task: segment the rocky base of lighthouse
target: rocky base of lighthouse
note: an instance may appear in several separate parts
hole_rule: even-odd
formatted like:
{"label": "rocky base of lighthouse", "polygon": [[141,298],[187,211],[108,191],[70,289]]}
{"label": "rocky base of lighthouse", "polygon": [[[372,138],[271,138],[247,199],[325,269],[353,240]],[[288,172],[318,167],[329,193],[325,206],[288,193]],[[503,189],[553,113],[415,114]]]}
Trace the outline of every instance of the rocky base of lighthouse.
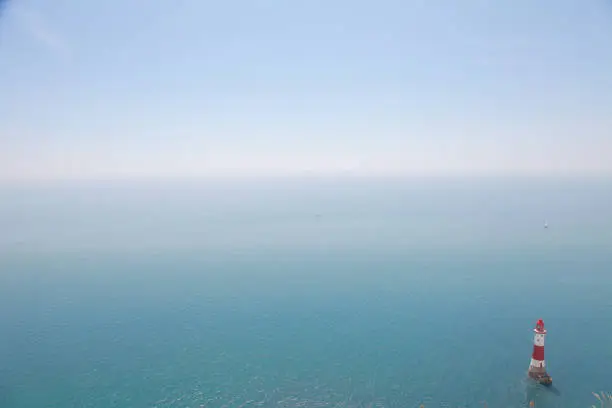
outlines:
{"label": "rocky base of lighthouse", "polygon": [[531,370],[528,374],[530,378],[542,385],[548,386],[552,385],[552,377],[545,372],[533,372]]}

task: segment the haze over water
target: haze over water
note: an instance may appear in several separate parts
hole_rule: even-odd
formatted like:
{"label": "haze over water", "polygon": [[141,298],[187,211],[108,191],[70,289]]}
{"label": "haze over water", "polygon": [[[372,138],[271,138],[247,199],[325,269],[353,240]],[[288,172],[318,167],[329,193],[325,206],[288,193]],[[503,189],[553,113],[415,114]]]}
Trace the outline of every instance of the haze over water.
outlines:
{"label": "haze over water", "polygon": [[[463,179],[329,179],[229,180],[165,183],[70,183],[2,188],[0,195],[0,407],[5,408],[46,407],[372,407],[459,406],[521,407],[534,398],[538,407],[587,407],[596,402],[590,392],[611,389],[612,316],[612,183],[604,179]],[[525,377],[532,349],[533,324],[542,317],[549,329],[545,354],[559,395],[528,386]]]}

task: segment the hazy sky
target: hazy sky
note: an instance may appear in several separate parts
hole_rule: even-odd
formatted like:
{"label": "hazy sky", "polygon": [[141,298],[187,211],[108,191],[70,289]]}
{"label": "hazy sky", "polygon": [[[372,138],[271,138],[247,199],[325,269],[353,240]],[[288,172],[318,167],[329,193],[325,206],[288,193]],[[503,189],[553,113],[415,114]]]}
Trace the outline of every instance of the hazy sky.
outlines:
{"label": "hazy sky", "polygon": [[555,173],[612,172],[612,3],[608,0],[445,0],[305,0],[169,0],[12,0],[0,11],[0,179],[57,178],[91,178],[233,174],[352,173],[358,174],[521,173]]}

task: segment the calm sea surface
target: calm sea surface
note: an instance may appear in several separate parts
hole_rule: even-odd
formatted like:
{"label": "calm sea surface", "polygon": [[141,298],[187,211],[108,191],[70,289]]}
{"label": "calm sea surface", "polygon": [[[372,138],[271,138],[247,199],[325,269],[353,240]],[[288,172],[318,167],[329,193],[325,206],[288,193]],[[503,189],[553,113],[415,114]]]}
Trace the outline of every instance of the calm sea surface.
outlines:
{"label": "calm sea surface", "polygon": [[[300,180],[71,184],[0,188],[0,408],[69,407],[345,408],[362,407],[483,407],[523,407],[532,399],[538,407],[586,408],[596,402],[591,391],[612,391],[612,180]],[[524,379],[532,351],[533,324],[542,317],[548,328],[546,358],[556,387],[552,390],[537,388]]]}

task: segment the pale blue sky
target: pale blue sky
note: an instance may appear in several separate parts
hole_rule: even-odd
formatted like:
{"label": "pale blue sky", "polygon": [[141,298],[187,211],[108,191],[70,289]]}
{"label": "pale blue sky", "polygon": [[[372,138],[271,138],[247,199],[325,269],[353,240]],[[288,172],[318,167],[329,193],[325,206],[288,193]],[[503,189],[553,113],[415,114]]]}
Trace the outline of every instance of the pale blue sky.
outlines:
{"label": "pale blue sky", "polygon": [[0,179],[63,178],[116,178],[143,176],[191,176],[227,174],[275,174],[314,173],[391,174],[612,173],[612,2],[605,0],[461,0],[298,1],[282,0],[181,0],[165,1],[143,0],[12,0],[0,15]]}

